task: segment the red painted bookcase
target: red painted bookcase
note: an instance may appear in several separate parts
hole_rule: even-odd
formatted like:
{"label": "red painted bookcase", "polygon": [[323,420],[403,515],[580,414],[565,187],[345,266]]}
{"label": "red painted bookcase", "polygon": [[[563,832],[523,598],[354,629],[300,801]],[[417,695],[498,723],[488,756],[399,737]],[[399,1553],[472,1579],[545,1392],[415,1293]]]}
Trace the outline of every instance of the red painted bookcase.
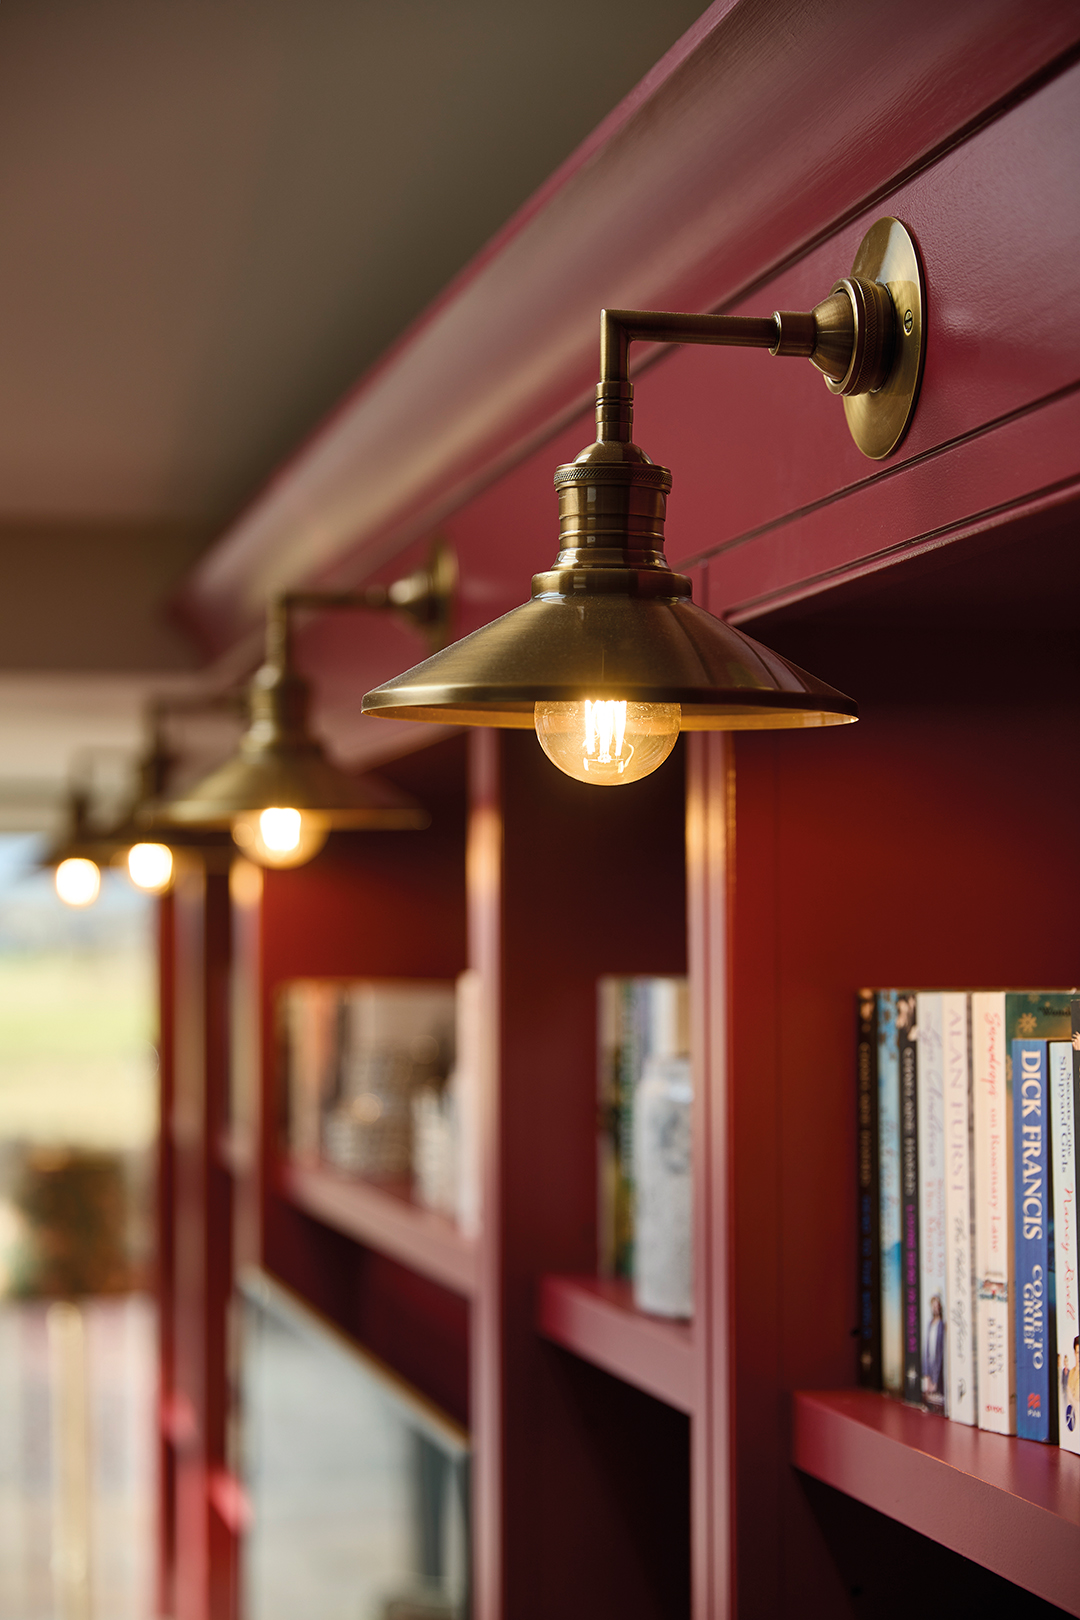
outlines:
{"label": "red painted bookcase", "polygon": [[[183,608],[212,651],[227,651],[247,633],[269,580],[347,585],[399,572],[438,526],[459,553],[461,633],[515,604],[555,550],[552,468],[587,444],[600,305],[758,312],[811,306],[847,268],[869,222],[894,213],[917,238],[929,285],[927,358],[919,411],[897,456],[865,462],[815,374],[750,353],[692,349],[640,355],[638,442],[674,472],[668,552],[694,576],[697,598],[860,700],[861,724],[837,732],[689,738],[663,770],[623,795],[595,794],[557,775],[528,734],[443,733],[358,720],[359,694],[421,656],[405,628],[317,620],[298,640],[302,662],[318,683],[323,731],[347,757],[380,765],[433,809],[427,833],[339,837],[305,870],[234,878],[231,926],[221,925],[222,878],[186,876],[163,912],[163,1002],[174,1042],[164,1164],[168,1557],[177,1620],[226,1620],[237,1604],[223,1320],[232,1265],[257,1259],[469,1426],[473,1437],[475,1620],[900,1616],[928,1602],[1021,1615],[1080,1614],[1080,1459],[1024,1442],[971,1432],[855,1390],[853,992],[860,983],[1050,984],[1077,980],[1080,663],[1071,612],[1080,582],[1080,164],[1080,5],[990,0],[914,6],[898,34],[894,7],[830,0],[717,4],[353,394],[188,581]],[[484,1232],[472,1241],[395,1194],[293,1166],[282,1156],[273,988],[294,974],[452,975],[469,964],[482,976]],[[687,971],[691,975],[695,1062],[695,1321],[655,1322],[595,1275],[595,978],[602,973]],[[222,971],[231,984],[231,1080],[215,1023]],[[202,1113],[178,1101],[197,1028]]]}

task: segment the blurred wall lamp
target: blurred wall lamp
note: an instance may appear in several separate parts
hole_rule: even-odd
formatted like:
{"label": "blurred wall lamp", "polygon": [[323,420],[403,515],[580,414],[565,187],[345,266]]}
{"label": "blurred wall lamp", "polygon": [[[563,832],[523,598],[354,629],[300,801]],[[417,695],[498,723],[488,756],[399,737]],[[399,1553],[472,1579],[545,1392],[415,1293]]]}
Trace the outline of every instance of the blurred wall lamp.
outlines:
{"label": "blurred wall lamp", "polygon": [[888,217],[875,223],[860,245],[851,274],[809,313],[777,312],[765,319],[606,309],[601,314],[600,380],[596,392],[597,441],[554,475],[559,500],[561,549],[551,571],[534,576],[531,600],[363,697],[363,713],[379,717],[536,730],[544,751],[559,768],[585,784],[618,785],[637,780],[661,765],[682,730],[756,729],[838,725],[857,720],[856,703],[691,602],[691,580],[671,571],[664,555],[664,516],[672,475],[632,443],[632,387],[627,374],[631,340],[764,348],[775,356],[805,357],[822,373],[828,390],[842,398],[850,432],[864,455],[880,460],[900,444],[915,408],[923,365],[925,292],[915,241],[903,225]]}
{"label": "blurred wall lamp", "polygon": [[298,609],[391,610],[403,615],[437,649],[445,644],[451,618],[457,571],[453,551],[437,541],[423,566],[392,584],[352,593],[293,592],[275,596],[267,609],[266,659],[248,687],[249,724],[236,755],[185,794],[164,804],[155,824],[164,828],[231,827],[233,839],[246,856],[262,865],[285,868],[300,865],[318,853],[332,828],[413,829],[425,827],[431,818],[419,803],[375,774],[351,775],[331,762],[309,725],[310,685],[294,668],[291,643],[291,614]]}

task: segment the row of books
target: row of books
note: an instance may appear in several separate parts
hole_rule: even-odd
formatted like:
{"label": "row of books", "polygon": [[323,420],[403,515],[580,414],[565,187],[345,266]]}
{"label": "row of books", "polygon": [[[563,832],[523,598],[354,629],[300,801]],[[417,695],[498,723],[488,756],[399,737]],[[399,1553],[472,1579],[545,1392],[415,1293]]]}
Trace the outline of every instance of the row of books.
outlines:
{"label": "row of books", "polygon": [[1072,991],[930,991],[866,989],[857,998],[858,1253],[860,1381],[969,1425],[1080,1450],[1080,1338],[1078,1334],[1077,1165],[1075,1128],[1080,1090],[1080,1001]]}
{"label": "row of books", "polygon": [[278,1005],[279,1039],[286,1104],[286,1134],[289,1156],[300,1165],[324,1164],[347,1174],[410,1190],[417,1202],[451,1216],[468,1233],[479,1229],[480,1205],[476,1143],[478,1020],[478,976],[468,971],[455,981],[296,979],[281,988]]}
{"label": "row of books", "polygon": [[599,1267],[602,1276],[630,1279],[638,1308],[667,1317],[688,1318],[693,1314],[692,1269],[691,1088],[688,987],[685,977],[602,977],[598,982],[598,1207]]}

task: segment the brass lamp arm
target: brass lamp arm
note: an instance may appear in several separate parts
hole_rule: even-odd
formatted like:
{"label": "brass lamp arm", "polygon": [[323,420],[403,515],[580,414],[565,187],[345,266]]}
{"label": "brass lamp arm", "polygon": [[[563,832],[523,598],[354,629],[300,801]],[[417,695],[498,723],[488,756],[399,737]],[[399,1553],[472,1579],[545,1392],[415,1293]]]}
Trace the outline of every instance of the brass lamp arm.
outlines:
{"label": "brass lamp arm", "polygon": [[375,585],[359,591],[287,591],[272,598],[268,606],[267,627],[267,662],[283,668],[288,661],[291,613],[297,609],[396,611],[426,635],[433,651],[439,650],[447,641],[457,579],[456,559],[450,547],[440,540],[435,540],[425,562],[409,574],[387,585]]}
{"label": "brass lamp arm", "polygon": [[628,369],[628,347],[633,340],[767,349],[773,356],[806,358],[821,371],[831,392],[848,398],[877,392],[889,378],[899,346],[901,320],[888,285],[854,273],[835,284],[828,296],[810,312],[775,311],[771,317],[739,317],[726,315],[607,309],[601,311],[600,380],[597,389],[598,440],[632,442],[632,390]]}

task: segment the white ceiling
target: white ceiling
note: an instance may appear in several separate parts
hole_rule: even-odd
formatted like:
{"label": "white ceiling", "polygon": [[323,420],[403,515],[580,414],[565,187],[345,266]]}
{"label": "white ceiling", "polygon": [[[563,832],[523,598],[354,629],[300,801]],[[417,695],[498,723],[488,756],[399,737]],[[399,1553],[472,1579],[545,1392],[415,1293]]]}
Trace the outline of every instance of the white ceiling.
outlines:
{"label": "white ceiling", "polygon": [[[119,682],[137,708],[149,674],[192,667],[196,653],[166,621],[163,605],[178,578],[345,391],[697,17],[700,0],[43,0],[1,0],[0,30],[0,668],[21,678],[0,683],[0,793],[12,791],[25,731],[19,695],[49,676],[51,742],[60,753],[62,670],[71,694],[71,746],[87,731],[86,704],[95,691],[110,714]],[[105,686],[82,682],[83,670],[110,678]]]}

